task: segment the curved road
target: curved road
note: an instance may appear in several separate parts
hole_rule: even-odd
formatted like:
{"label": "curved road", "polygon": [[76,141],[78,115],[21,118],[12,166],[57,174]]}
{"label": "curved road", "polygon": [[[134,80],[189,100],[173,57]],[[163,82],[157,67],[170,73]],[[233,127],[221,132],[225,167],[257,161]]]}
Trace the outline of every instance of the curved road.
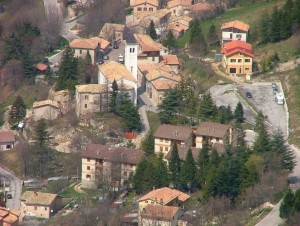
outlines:
{"label": "curved road", "polygon": [[12,194],[12,199],[7,199],[6,207],[10,209],[20,210],[20,201],[22,189],[22,181],[12,173],[1,167],[0,168],[0,175],[2,176],[10,182],[10,188],[8,193]]}
{"label": "curved road", "polygon": [[[272,211],[262,220],[257,224],[255,225],[258,226],[276,226],[280,225],[283,221],[279,216],[279,209],[281,201],[279,203],[275,205]],[[300,152],[294,145],[290,145],[295,154],[295,159],[297,163],[295,167],[293,172],[289,175],[295,177],[296,176],[299,180],[300,178]]]}

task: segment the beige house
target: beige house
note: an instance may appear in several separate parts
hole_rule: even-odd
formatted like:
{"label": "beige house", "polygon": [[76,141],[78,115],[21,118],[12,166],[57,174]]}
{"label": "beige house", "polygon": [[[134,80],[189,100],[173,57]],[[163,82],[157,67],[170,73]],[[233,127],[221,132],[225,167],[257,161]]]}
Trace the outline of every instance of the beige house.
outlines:
{"label": "beige house", "polygon": [[138,64],[155,64],[159,63],[160,59],[160,56],[167,55],[168,53],[168,49],[161,44],[157,42],[154,41],[151,37],[147,35],[143,35],[135,34],[134,36],[136,40],[139,45],[138,56]]}
{"label": "beige house", "polygon": [[0,130],[0,151],[4,151],[9,150],[15,146],[17,142],[14,134],[13,131],[10,131]]}
{"label": "beige house", "polygon": [[114,147],[106,145],[94,144],[88,144],[86,148],[82,153],[82,188],[91,188],[104,187],[116,189],[118,190],[126,184],[131,173],[135,172],[138,163],[144,155],[144,152],[138,150],[130,149],[122,147]]}
{"label": "beige house", "polygon": [[48,219],[53,216],[56,212],[62,208],[61,197],[56,194],[31,191],[27,191],[22,195],[21,200],[21,215],[24,216],[33,216],[39,218],[43,218]]}
{"label": "beige house", "polygon": [[253,71],[253,67],[252,67],[254,55],[253,49],[251,44],[241,41],[238,40],[229,42],[223,44],[221,49],[221,53],[223,53],[223,58],[222,62],[223,66],[224,67],[227,74],[251,74]]}
{"label": "beige house", "polygon": [[186,9],[192,5],[192,0],[170,0],[172,1],[168,1],[167,6],[168,9],[172,12],[172,16],[176,16],[177,17],[181,16],[185,14],[185,9]]}
{"label": "beige house", "polygon": [[180,62],[177,56],[178,55],[174,55],[169,54],[161,56],[161,60],[165,65],[169,65],[172,69],[174,72],[178,73],[180,68]]}
{"label": "beige house", "polygon": [[158,9],[159,3],[159,1],[157,0],[131,0],[130,3],[131,8],[132,6],[133,12],[134,13],[145,12],[149,11],[150,12],[154,12]]}
{"label": "beige house", "polygon": [[[130,71],[128,71],[128,70],[124,65],[114,61],[109,62],[102,65],[99,65],[98,80],[98,84],[105,85],[111,88],[111,86],[114,80],[116,81],[119,87],[119,90],[124,90],[128,92],[131,98],[131,101],[136,104],[137,100],[137,78],[134,78]],[[132,68],[132,74],[133,72],[133,66]]]}
{"label": "beige house", "polygon": [[87,115],[91,113],[108,111],[108,98],[109,88],[107,85],[103,84],[87,84],[85,85],[77,85],[75,88],[75,111],[77,116],[79,117]]}
{"label": "beige house", "polygon": [[56,119],[57,118],[61,115],[61,111],[60,107],[56,101],[49,100],[46,100],[42,101],[38,101],[33,103],[32,112],[32,119],[35,121],[37,121],[41,119],[52,120]]}
{"label": "beige house", "polygon": [[121,24],[109,23],[105,23],[101,30],[99,34],[99,37],[103,39],[108,40],[111,42],[114,40],[119,41],[123,41],[124,39],[124,35],[125,25]]}
{"label": "beige house", "polygon": [[2,207],[0,207],[0,225],[3,226],[18,226],[19,224],[19,220],[20,212],[16,210],[6,208]]}
{"label": "beige house", "polygon": [[173,34],[175,38],[178,38],[182,36],[185,32],[189,30],[190,26],[191,26],[192,18],[185,15],[186,16],[174,17],[171,18],[167,28],[167,30],[170,30]]}
{"label": "beige house", "polygon": [[220,145],[224,147],[224,141],[226,138],[229,144],[233,143],[234,135],[234,129],[232,126],[210,122],[201,122],[198,127],[196,133],[196,148],[201,148],[203,147],[203,143],[207,142],[209,144],[213,145],[219,152],[221,149]]}
{"label": "beige house", "polygon": [[110,44],[111,43],[106,40],[98,37],[92,37],[94,38],[86,39],[74,39],[70,44],[70,48],[74,49],[74,56],[77,57],[84,58],[89,52],[93,64],[96,64],[97,60],[100,58],[101,54],[107,52]]}
{"label": "beige house", "polygon": [[177,224],[177,220],[183,213],[179,207],[184,207],[185,202],[191,197],[186,194],[175,189],[167,188],[169,187],[166,187],[154,190],[153,190],[148,193],[142,197],[138,201],[139,225],[158,225],[159,222],[161,225],[165,225],[176,226]]}
{"label": "beige house", "polygon": [[163,153],[164,158],[172,148],[174,143],[175,143],[181,146],[189,147],[193,146],[193,141],[194,137],[192,129],[189,127],[171,125],[167,124],[163,124],[158,127],[154,134],[155,142],[155,152],[156,154]]}

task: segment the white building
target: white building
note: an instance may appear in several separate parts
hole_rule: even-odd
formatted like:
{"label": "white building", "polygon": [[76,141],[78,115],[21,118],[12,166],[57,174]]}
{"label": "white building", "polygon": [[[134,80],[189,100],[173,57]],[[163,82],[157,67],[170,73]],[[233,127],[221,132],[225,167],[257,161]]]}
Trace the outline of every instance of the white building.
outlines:
{"label": "white building", "polygon": [[222,41],[223,45],[224,43],[236,40],[247,42],[247,37],[249,29],[249,25],[243,22],[237,20],[222,24],[221,31],[222,29]]}

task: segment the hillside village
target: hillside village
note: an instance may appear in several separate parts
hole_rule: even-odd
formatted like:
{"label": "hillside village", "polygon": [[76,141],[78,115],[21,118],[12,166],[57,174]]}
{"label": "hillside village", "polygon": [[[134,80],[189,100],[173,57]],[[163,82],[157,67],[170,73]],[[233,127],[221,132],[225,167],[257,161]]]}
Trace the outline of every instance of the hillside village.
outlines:
{"label": "hillside village", "polygon": [[299,131],[300,15],[300,0],[245,1],[241,0],[124,0],[33,1],[0,0],[0,225],[72,225],[88,226],[97,225],[148,226],[165,225],[172,226],[211,225],[299,225],[300,169]]}

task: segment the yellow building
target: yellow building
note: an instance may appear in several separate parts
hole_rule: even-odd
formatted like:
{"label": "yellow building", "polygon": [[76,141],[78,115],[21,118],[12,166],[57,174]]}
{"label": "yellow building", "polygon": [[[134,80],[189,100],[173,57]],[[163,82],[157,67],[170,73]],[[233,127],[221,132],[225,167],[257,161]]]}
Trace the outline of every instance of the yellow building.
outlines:
{"label": "yellow building", "polygon": [[254,55],[252,47],[252,45],[248,43],[241,41],[237,40],[235,41],[229,42],[222,45],[221,53],[223,53],[223,59],[222,63],[224,68],[225,68],[227,74],[251,74],[253,70],[252,67]]}

